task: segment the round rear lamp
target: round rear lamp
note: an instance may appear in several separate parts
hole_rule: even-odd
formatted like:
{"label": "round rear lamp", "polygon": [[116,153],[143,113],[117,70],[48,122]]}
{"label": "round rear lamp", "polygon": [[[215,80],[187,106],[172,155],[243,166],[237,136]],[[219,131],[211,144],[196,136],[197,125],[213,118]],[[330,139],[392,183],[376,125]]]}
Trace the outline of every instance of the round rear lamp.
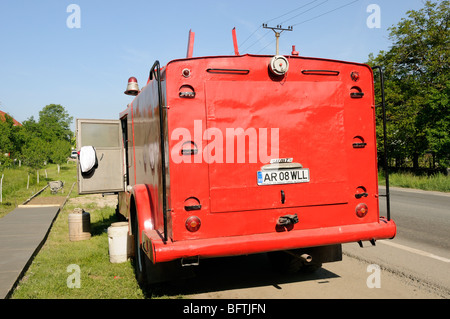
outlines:
{"label": "round rear lamp", "polygon": [[185,225],[187,230],[191,232],[197,232],[201,225],[201,223],[200,219],[196,216],[191,216],[186,220]]}
{"label": "round rear lamp", "polygon": [[288,70],[289,68],[289,63],[287,59],[283,56],[279,55],[275,55],[271,60],[269,66],[270,71],[274,74],[278,76],[284,75]]}
{"label": "round rear lamp", "polygon": [[365,217],[368,212],[368,206],[366,204],[362,203],[361,203],[357,205],[355,211],[356,211],[356,215],[360,218]]}

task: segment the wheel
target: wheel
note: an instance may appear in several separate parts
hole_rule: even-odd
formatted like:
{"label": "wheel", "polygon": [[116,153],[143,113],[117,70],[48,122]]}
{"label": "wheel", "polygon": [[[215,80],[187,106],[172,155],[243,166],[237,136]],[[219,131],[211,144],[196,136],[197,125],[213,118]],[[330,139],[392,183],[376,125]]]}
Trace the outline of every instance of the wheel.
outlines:
{"label": "wheel", "polygon": [[133,261],[135,272],[135,276],[138,283],[142,286],[147,286],[147,258],[141,247],[140,248],[138,229],[138,221],[136,215],[132,215],[132,232],[134,239],[134,257]]}

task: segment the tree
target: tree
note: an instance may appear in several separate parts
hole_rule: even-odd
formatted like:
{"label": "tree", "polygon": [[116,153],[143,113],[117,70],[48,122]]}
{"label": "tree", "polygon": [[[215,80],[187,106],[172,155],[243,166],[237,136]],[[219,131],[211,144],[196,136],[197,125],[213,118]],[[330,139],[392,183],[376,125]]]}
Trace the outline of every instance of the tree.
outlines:
{"label": "tree", "polygon": [[[412,160],[414,169],[419,167],[419,158],[426,153],[433,153],[440,167],[448,167],[450,158],[450,110],[449,95],[450,91],[449,52],[448,46],[450,42],[450,2],[447,0],[439,2],[427,1],[422,9],[415,11],[407,11],[407,18],[402,19],[397,25],[390,28],[390,40],[394,43],[388,52],[381,51],[376,58],[372,54],[369,58],[369,65],[380,65],[385,71],[386,95],[386,103],[388,123],[388,152],[395,158],[397,164],[402,163],[406,158]],[[383,141],[380,135],[379,142]]]}
{"label": "tree", "polygon": [[49,145],[49,161],[55,164],[61,164],[67,161],[68,154],[70,154],[71,148],[71,143],[65,140],[60,139],[53,142]]}
{"label": "tree", "polygon": [[58,164],[64,163],[70,152],[73,132],[69,129],[73,118],[69,115],[63,106],[55,104],[49,104],[42,109],[39,113],[39,122],[35,121],[34,117],[31,117],[27,120],[23,122],[22,139],[22,153],[25,164],[37,169],[41,167],[45,161]]}
{"label": "tree", "polygon": [[33,170],[37,170],[43,167],[44,162],[48,160],[47,154],[48,145],[43,140],[35,136],[31,136],[27,141],[22,150],[22,155],[25,165],[26,165]]}
{"label": "tree", "polygon": [[70,126],[74,118],[68,114],[64,107],[58,104],[51,104],[44,107],[39,113],[39,124],[41,127],[41,136],[45,141],[63,140],[70,141],[74,133],[70,130]]}
{"label": "tree", "polygon": [[4,119],[0,117],[0,162],[3,166],[10,163],[12,158],[14,158],[20,152],[21,142],[19,134],[20,127],[14,126],[14,122],[11,116],[5,113]]}
{"label": "tree", "polygon": [[4,154],[13,152],[14,148],[13,139],[13,122],[11,117],[7,114],[5,114],[5,117],[4,122],[1,118],[0,121],[0,156],[3,158]]}

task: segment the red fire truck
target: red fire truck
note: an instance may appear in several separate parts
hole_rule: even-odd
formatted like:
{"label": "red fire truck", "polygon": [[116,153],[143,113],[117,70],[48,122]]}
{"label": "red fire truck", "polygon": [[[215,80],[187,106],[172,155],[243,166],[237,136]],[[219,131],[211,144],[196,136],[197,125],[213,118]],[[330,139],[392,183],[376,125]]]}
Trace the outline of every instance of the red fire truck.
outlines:
{"label": "red fire truck", "polygon": [[79,193],[118,193],[118,211],[128,219],[135,244],[135,265],[137,278],[142,281],[155,281],[156,267],[175,261],[185,265],[197,264],[204,258],[253,254],[267,252],[277,269],[295,271],[302,267],[316,269],[326,262],[339,261],[342,257],[341,244],[394,238],[397,226],[388,216],[380,218],[375,122],[374,73],[368,65],[326,59],[303,57],[293,51],[291,55],[239,55],[202,57],[192,57],[192,41],[186,58],[171,61],[162,68],[157,60],[150,69],[148,83],[140,90],[135,78],[130,78],[126,93],[135,96],[118,120],[77,120],[78,147],[91,147],[96,154],[92,169],[79,170]]}

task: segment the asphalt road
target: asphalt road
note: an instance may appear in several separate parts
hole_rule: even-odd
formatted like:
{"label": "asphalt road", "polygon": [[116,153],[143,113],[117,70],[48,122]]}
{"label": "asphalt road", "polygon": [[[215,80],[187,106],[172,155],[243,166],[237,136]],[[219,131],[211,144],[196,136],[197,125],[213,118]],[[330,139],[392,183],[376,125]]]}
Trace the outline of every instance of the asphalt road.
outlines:
{"label": "asphalt road", "polygon": [[[195,277],[167,284],[156,294],[173,295],[184,295],[189,298],[238,298],[295,299],[299,298],[386,299],[450,299],[450,195],[439,193],[391,188],[391,216],[397,224],[397,236],[392,240],[377,241],[375,247],[365,242],[366,248],[361,248],[355,243],[343,245],[344,259],[340,262],[324,264],[322,269],[313,274],[279,275],[272,270],[265,254],[206,260],[202,260],[196,271]],[[380,201],[381,214],[385,216],[385,202],[383,197]],[[379,193],[385,193],[382,188]]]}
{"label": "asphalt road", "polygon": [[[391,196],[391,216],[395,221],[398,226],[398,241],[422,249],[450,258],[450,194],[444,194],[436,192],[427,192],[415,190],[407,190],[395,188],[390,190]],[[380,202],[381,213],[385,215],[385,202],[383,198]]]}
{"label": "asphalt road", "polygon": [[[344,252],[349,256],[362,260],[377,263],[388,271],[399,276],[409,279],[425,287],[431,288],[443,296],[450,298],[450,194],[391,188],[391,218],[397,223],[397,236],[392,240],[378,241],[376,247],[357,249],[349,245],[344,245]],[[380,201],[380,208],[381,214],[386,214],[385,201],[383,197]],[[384,193],[384,189],[380,189],[380,193]]]}

